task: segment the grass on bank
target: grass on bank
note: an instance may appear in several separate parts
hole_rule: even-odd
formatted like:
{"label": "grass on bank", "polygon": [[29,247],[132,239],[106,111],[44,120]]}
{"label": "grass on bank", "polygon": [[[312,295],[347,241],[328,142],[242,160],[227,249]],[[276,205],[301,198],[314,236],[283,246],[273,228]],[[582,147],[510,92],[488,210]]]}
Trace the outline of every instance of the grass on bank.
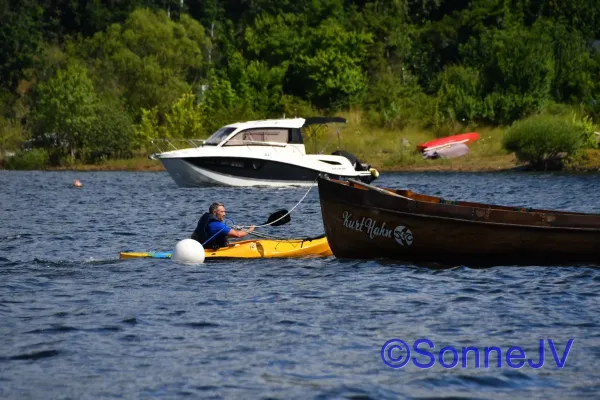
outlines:
{"label": "grass on bank", "polygon": [[[423,159],[422,153],[415,148],[419,144],[436,138],[433,133],[411,127],[401,130],[390,130],[379,128],[368,128],[355,119],[349,118],[348,123],[340,132],[340,148],[354,154],[361,162],[370,164],[381,171],[426,171],[431,170],[474,171],[489,171],[515,168],[522,165],[512,153],[508,153],[502,149],[502,138],[504,134],[504,130],[500,128],[485,128],[476,130],[480,135],[481,139],[469,145],[469,153],[464,156],[452,159]],[[330,129],[318,142],[316,147],[310,139],[305,141],[307,152],[315,153],[314,149],[318,148],[323,154],[330,154],[337,149],[338,142],[334,130]]]}
{"label": "grass on bank", "polygon": [[[450,128],[447,133],[439,137],[475,131],[481,135],[479,140],[469,144],[469,153],[464,156],[451,159],[423,159],[422,153],[416,149],[416,145],[435,139],[436,135],[432,132],[412,127],[396,130],[369,127],[361,123],[361,113],[351,113],[345,116],[348,122],[340,132],[340,148],[354,154],[361,162],[370,164],[381,171],[490,171],[507,170],[528,166],[525,162],[519,160],[515,154],[504,149],[502,143],[508,127],[486,127],[470,129]],[[564,163],[564,171],[600,171],[600,149],[585,149],[570,154]],[[330,128],[327,132],[320,136],[316,134],[317,140],[316,146],[312,136],[305,140],[307,151],[313,153],[319,151],[324,154],[329,154],[337,149],[338,142],[335,130]]]}

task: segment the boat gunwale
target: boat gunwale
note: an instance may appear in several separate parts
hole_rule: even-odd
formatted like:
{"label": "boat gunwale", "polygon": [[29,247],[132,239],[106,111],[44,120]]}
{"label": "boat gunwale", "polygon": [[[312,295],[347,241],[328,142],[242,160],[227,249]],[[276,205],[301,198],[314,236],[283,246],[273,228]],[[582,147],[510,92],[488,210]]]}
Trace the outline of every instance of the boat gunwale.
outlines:
{"label": "boat gunwale", "polygon": [[533,225],[512,224],[508,223],[486,221],[482,221],[449,217],[416,213],[393,210],[386,208],[361,204],[359,205],[341,200],[335,200],[327,199],[326,202],[331,201],[355,207],[359,207],[365,209],[371,209],[379,211],[382,211],[394,214],[418,217],[433,219],[440,219],[450,221],[456,221],[475,224],[488,225],[494,225],[506,227],[525,228],[546,229],[554,231],[558,230],[583,231],[600,232],[600,228],[585,228],[571,227],[555,226]]}
{"label": "boat gunwale", "polygon": [[[350,201],[338,196],[333,199],[320,196],[323,202],[333,201],[353,207],[359,207],[363,209],[373,209],[398,215],[417,216],[423,218],[465,222],[484,225],[490,225],[502,227],[527,228],[540,228],[555,231],[563,230],[573,232],[600,232],[600,227],[581,227],[565,225],[549,225],[527,224],[500,222],[487,220],[483,221],[474,219],[452,217],[434,214],[425,214],[417,212],[395,210],[378,206],[364,204],[360,204]],[[516,215],[523,214],[546,216],[551,215],[581,216],[585,217],[589,216],[599,218],[599,215],[586,213],[565,213],[548,210],[544,210],[524,209],[522,212],[520,208],[512,209],[501,209],[490,207],[480,207],[463,205],[451,203],[434,203],[408,198],[402,198],[405,196],[396,196],[393,192],[389,194],[375,189],[383,189],[375,186],[373,189],[359,181],[357,186],[352,182],[348,182],[335,179],[324,179],[336,184],[340,184],[351,189],[358,189],[373,193],[376,195],[388,196],[397,200],[402,200],[409,204],[413,202],[424,204],[429,204],[455,207],[465,209],[470,208],[474,210],[478,209],[486,211],[494,210],[504,213]],[[473,203],[476,204],[487,205],[484,203]]]}
{"label": "boat gunwale", "polygon": [[[388,195],[392,197],[404,197],[406,200],[424,204],[447,205],[469,208],[479,208],[485,210],[493,210],[505,212],[536,214],[547,214],[574,216],[593,217],[600,217],[600,213],[596,214],[576,211],[538,209],[516,206],[507,206],[496,204],[473,202],[458,200],[448,200],[441,197],[427,195],[415,192],[408,189],[397,189],[373,186],[357,181],[348,182],[337,179],[327,179],[330,181],[355,189],[360,189],[366,191],[370,191],[384,195]],[[425,201],[411,197],[415,195],[439,201]]]}

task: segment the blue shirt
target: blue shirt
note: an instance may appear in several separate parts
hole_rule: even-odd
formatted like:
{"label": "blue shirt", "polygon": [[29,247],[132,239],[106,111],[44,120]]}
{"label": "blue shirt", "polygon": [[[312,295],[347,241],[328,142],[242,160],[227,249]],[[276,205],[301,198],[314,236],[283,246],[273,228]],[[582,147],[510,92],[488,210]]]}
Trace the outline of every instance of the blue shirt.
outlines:
{"label": "blue shirt", "polygon": [[211,242],[216,238],[220,236],[227,237],[227,236],[230,231],[232,229],[222,222],[218,221],[211,221],[208,225],[207,231],[208,237],[208,238],[212,238],[214,234],[215,235],[216,235]]}

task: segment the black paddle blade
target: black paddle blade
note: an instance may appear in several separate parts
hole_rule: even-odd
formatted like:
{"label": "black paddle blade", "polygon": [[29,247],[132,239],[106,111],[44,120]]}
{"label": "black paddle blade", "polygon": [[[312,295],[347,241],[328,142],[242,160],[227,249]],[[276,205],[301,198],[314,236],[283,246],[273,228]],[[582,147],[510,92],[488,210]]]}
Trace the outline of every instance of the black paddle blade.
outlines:
{"label": "black paddle blade", "polygon": [[292,220],[286,209],[281,209],[276,211],[269,216],[267,222],[263,225],[269,224],[272,226],[280,226],[288,223]]}

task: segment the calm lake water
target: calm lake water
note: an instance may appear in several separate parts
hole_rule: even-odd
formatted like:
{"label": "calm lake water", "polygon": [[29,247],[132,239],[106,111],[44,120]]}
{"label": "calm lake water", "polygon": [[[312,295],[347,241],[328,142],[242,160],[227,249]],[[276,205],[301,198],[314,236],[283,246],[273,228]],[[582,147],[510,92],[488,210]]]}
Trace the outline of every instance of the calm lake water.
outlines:
{"label": "calm lake water", "polygon": [[[176,242],[189,236],[199,217],[212,201],[223,201],[234,224],[260,224],[276,209],[294,207],[308,189],[218,188],[181,189],[164,173],[94,172],[0,172],[0,399],[192,398],[391,398],[572,398],[597,397],[600,390],[600,269],[592,267],[500,267],[477,269],[460,266],[440,271],[386,260],[339,260],[335,258],[217,262],[194,267],[179,265],[168,260],[118,260],[119,251],[171,250]],[[600,213],[600,175],[572,175],[504,173],[415,173],[407,174],[384,174],[376,184],[414,190],[447,198],[554,209]],[[292,223],[279,227],[266,228],[261,232],[286,237],[314,236],[323,232],[316,186],[292,214]],[[392,339],[400,339],[411,346],[413,357],[423,365],[433,360],[412,347],[418,339],[429,339],[418,346],[435,356],[432,368],[420,369],[412,360],[401,369],[388,368],[382,359],[382,345]],[[507,364],[506,355],[514,345],[523,348],[526,364],[518,369]],[[474,351],[467,354],[467,368],[463,368],[462,346],[479,348],[481,364],[476,369]],[[499,369],[494,351],[485,369],[484,348],[497,346],[503,355]],[[455,358],[450,348],[440,363],[439,351],[447,345],[458,351],[457,366],[449,368]],[[544,349],[544,366],[535,369],[527,363],[540,364],[540,339]],[[396,347],[389,354],[397,361],[407,355]],[[521,353],[513,349],[512,365],[518,364]],[[85,186],[79,189],[71,187],[77,177]]]}

